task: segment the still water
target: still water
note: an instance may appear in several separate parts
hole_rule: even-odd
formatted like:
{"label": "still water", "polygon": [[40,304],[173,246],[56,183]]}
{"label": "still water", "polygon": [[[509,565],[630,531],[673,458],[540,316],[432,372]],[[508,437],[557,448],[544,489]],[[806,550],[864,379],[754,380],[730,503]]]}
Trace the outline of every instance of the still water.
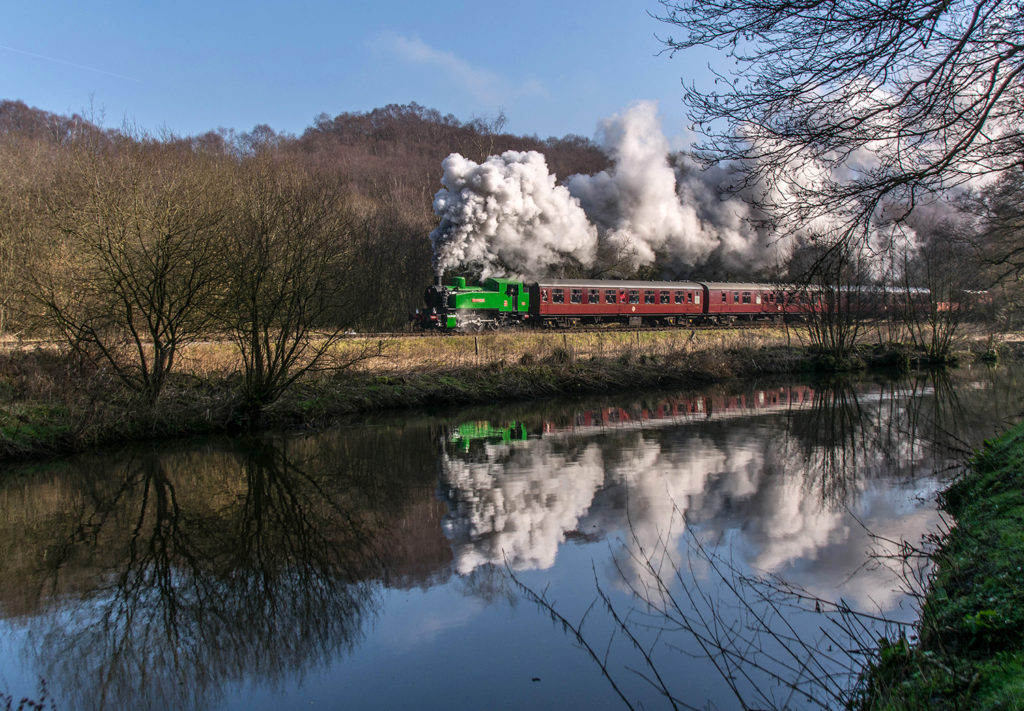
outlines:
{"label": "still water", "polygon": [[942,526],[934,499],[967,451],[1020,415],[1022,380],[1015,371],[975,369],[888,379],[757,382],[709,389],[435,414],[408,414],[312,434],[174,442],[9,469],[0,484],[0,687],[16,699],[45,693],[58,709],[463,709],[670,708],[669,694],[681,708],[792,707],[832,706],[853,680],[858,656],[845,653],[915,619],[914,581],[928,572],[899,542],[917,544]]}

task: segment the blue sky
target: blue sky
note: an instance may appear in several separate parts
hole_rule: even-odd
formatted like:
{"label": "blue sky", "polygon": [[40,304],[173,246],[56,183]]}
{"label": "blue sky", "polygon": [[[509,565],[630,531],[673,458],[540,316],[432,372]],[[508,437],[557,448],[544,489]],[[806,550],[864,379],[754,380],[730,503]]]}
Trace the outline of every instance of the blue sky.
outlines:
{"label": "blue sky", "polygon": [[493,117],[503,108],[511,132],[545,137],[575,133],[593,137],[598,121],[644,98],[659,101],[666,133],[679,145],[687,135],[680,79],[707,84],[709,55],[657,56],[661,46],[655,36],[671,29],[648,16],[660,8],[655,0],[592,0],[588,3],[530,0],[515,3],[394,1],[384,2],[218,2],[134,3],[99,0],[88,2],[8,2],[0,32],[0,96],[60,114],[92,109],[111,128],[126,121],[152,133],[165,129],[184,136],[222,127],[245,131],[263,122],[280,131],[299,133],[319,114],[364,111],[391,103],[415,102],[464,119]]}

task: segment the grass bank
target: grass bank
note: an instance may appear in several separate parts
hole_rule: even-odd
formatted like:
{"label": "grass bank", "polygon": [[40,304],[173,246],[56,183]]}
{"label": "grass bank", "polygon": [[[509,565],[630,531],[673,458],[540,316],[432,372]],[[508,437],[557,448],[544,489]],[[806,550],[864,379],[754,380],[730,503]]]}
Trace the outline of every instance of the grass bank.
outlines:
{"label": "grass bank", "polygon": [[[341,372],[319,372],[297,382],[283,397],[265,410],[260,425],[269,428],[322,427],[357,413],[398,408],[524,400],[568,394],[599,393],[673,386],[693,386],[740,377],[873,366],[912,367],[916,356],[903,346],[864,345],[850,361],[839,364],[804,347],[790,330],[769,329],[584,333],[526,333],[397,339],[386,345],[385,356]],[[123,387],[113,376],[52,348],[10,349],[0,354],[0,459],[64,454],[126,441],[196,434],[230,432],[248,426],[237,394],[240,376],[235,355],[223,341],[191,345],[182,355],[182,365],[154,405]],[[360,348],[358,338],[338,348]]]}
{"label": "grass bank", "polygon": [[924,604],[916,644],[905,639],[881,642],[878,661],[868,671],[858,709],[866,710],[1024,709],[1024,422],[985,446],[974,458],[967,474],[943,493],[941,505],[957,522],[932,557],[936,566]]}

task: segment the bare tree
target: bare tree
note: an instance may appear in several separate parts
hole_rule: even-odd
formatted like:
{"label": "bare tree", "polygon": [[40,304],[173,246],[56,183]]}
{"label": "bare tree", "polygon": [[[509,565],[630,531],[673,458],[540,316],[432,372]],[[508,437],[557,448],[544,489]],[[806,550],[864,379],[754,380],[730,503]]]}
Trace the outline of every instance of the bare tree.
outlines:
{"label": "bare tree", "polygon": [[85,146],[71,151],[62,176],[45,192],[49,225],[56,234],[54,252],[33,279],[34,296],[70,345],[80,353],[109,367],[122,382],[156,401],[174,367],[179,347],[203,333],[208,324],[208,306],[218,284],[216,238],[225,213],[217,196],[223,181],[217,165],[168,146],[146,142],[125,141],[116,152]]}
{"label": "bare tree", "polygon": [[344,333],[337,320],[344,307],[341,297],[349,269],[355,264],[351,246],[355,222],[345,204],[340,186],[287,163],[259,154],[243,165],[237,185],[233,221],[223,246],[226,280],[221,320],[242,354],[242,404],[250,421],[258,420],[263,409],[278,399],[296,380],[314,369],[341,369],[380,353],[380,347],[365,346],[340,356],[335,348]]}
{"label": "bare tree", "polygon": [[857,0],[839,3],[816,0],[661,0],[663,11],[659,19],[681,30],[682,36],[663,39],[669,54],[703,45],[723,51],[735,62],[735,71],[719,75],[711,92],[690,85],[685,94],[691,117],[708,137],[700,148],[705,159],[737,159],[746,166],[748,183],[761,186],[764,201],[785,215],[787,225],[802,225],[826,215],[841,215],[832,225],[843,238],[865,238],[873,221],[880,218],[900,220],[926,198],[986,174],[999,173],[1024,162],[1024,16],[1019,3],[1006,0],[926,0],[912,3]]}
{"label": "bare tree", "polygon": [[19,266],[21,253],[28,240],[24,238],[28,230],[27,195],[18,172],[12,168],[23,156],[20,151],[12,150],[8,144],[0,154],[0,337],[8,331],[11,309],[17,297],[17,283],[20,271]]}
{"label": "bare tree", "polygon": [[[963,323],[972,316],[975,305],[969,295],[978,282],[980,269],[969,230],[947,222],[936,226],[930,233],[928,243],[921,247],[912,258],[908,256],[903,271],[903,278],[893,307],[906,326],[913,344],[931,360],[944,361],[950,357]],[[912,284],[922,287],[915,290]]]}
{"label": "bare tree", "polygon": [[[42,208],[38,187],[52,181],[57,162],[54,147],[44,141],[13,133],[5,133],[0,120],[0,335],[19,330],[25,325],[28,306],[26,298],[27,276],[35,272],[35,266],[47,251],[47,238],[40,228],[38,216]],[[3,102],[0,102],[0,119],[3,119]]]}
{"label": "bare tree", "polygon": [[968,210],[980,219],[971,236],[983,268],[978,283],[980,288],[991,289],[992,293],[982,299],[1005,328],[1013,328],[1024,311],[1024,204],[1024,168],[1018,167],[1004,173],[998,181],[978,191],[965,203]]}
{"label": "bare tree", "polygon": [[[868,286],[867,266],[862,253],[847,243],[840,242],[832,245],[811,245],[793,261],[797,271],[796,281],[805,286],[789,294],[789,298],[794,299],[803,320],[807,323],[810,343],[822,354],[832,359],[834,366],[841,369],[850,366],[849,358],[856,345],[863,328],[863,316],[870,307],[871,292]],[[797,267],[802,259],[807,263],[806,272]]]}

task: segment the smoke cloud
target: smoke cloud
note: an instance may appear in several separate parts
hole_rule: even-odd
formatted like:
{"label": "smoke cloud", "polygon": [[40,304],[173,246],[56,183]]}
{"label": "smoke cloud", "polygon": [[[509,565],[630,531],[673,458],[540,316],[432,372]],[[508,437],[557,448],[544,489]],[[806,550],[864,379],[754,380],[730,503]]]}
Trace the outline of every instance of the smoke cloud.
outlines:
{"label": "smoke cloud", "polygon": [[[844,232],[845,215],[826,211],[804,222],[799,219],[809,186],[849,182],[874,169],[887,146],[863,146],[832,165],[794,157],[791,163],[773,170],[770,185],[745,185],[740,167],[726,163],[704,168],[683,153],[673,153],[661,130],[656,103],[643,101],[601,122],[598,138],[614,166],[594,175],[572,175],[559,185],[541,153],[509,151],[478,164],[455,153],[444,160],[443,188],[435,195],[434,208],[442,223],[431,233],[436,271],[467,266],[488,274],[537,278],[572,270],[574,274],[628,275],[641,267],[653,266],[665,278],[758,278],[785,266],[797,247]],[[957,218],[951,202],[937,199],[931,202],[916,200],[913,209],[897,200],[880,204],[867,237],[858,245],[879,277],[894,270],[876,256],[901,254],[927,241],[923,235],[940,222]],[[770,217],[756,205],[771,204],[794,218],[774,231]]]}
{"label": "smoke cloud", "polygon": [[661,131],[656,103],[642,102],[601,122],[602,147],[614,162],[613,168],[594,175],[572,175],[560,186],[540,153],[510,151],[479,164],[453,153],[444,162],[443,188],[435,195],[434,208],[442,223],[431,235],[437,270],[472,265],[491,275],[499,272],[542,277],[568,262],[592,268],[602,254],[607,264],[617,264],[627,270],[654,264],[677,275],[710,263],[727,269],[751,271],[776,263],[781,248],[762,225],[762,218],[741,193],[722,197],[736,176],[726,167],[703,170],[682,155],[671,156],[668,141]]}
{"label": "smoke cloud", "polygon": [[437,271],[472,264],[491,274],[511,271],[526,274],[544,274],[552,264],[574,259],[584,266],[592,265],[596,256],[597,230],[588,220],[580,205],[549,171],[544,156],[537,152],[508,151],[478,164],[457,154],[451,154],[443,162],[443,189],[434,196],[434,211],[442,218],[440,226],[431,233]]}

